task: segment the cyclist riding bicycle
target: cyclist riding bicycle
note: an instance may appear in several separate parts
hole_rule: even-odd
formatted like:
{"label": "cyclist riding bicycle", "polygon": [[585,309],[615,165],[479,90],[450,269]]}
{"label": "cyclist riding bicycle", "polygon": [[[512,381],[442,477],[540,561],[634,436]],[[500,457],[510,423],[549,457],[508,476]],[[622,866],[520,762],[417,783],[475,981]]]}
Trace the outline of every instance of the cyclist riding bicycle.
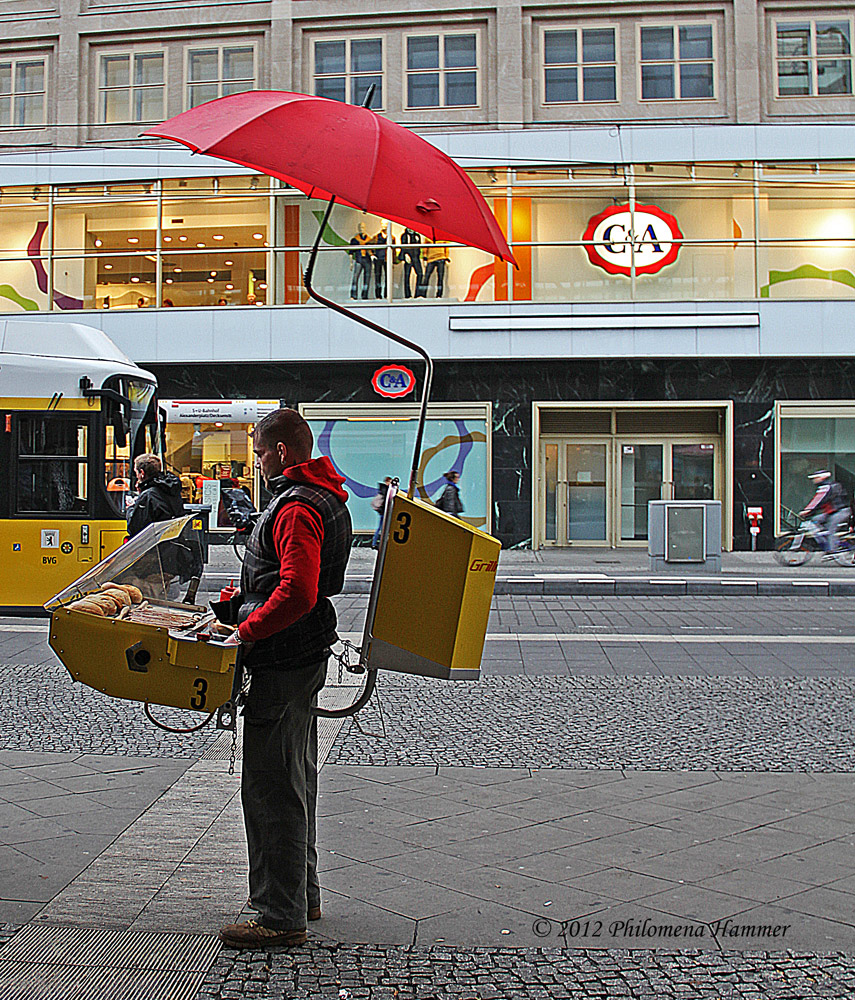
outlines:
{"label": "cyclist riding bicycle", "polygon": [[829,555],[833,555],[839,547],[838,531],[850,522],[850,504],[848,495],[842,485],[834,480],[830,471],[823,469],[809,475],[808,478],[814,483],[816,491],[809,503],[800,513],[801,517],[813,520],[820,530],[816,537]]}

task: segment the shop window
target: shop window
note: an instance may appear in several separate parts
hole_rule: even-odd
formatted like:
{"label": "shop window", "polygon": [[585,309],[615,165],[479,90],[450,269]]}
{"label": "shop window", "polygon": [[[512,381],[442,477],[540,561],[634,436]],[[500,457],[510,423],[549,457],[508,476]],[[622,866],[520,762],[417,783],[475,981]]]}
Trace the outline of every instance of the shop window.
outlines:
{"label": "shop window", "polygon": [[617,100],[616,28],[607,27],[549,30],[543,32],[544,92],[544,103],[612,102]]}
{"label": "shop window", "polygon": [[214,421],[206,423],[167,423],[166,463],[169,468],[180,476],[183,500],[188,503],[208,503],[216,507],[210,518],[211,527],[228,529],[231,524],[220,498],[221,490],[225,488],[242,489],[258,509],[260,500],[255,494],[251,432],[252,424]]}
{"label": "shop window", "polygon": [[20,514],[52,514],[89,513],[87,456],[88,452],[88,427],[85,420],[67,418],[62,415],[40,415],[18,417],[17,501],[16,512]]}
{"label": "shop window", "polygon": [[23,126],[44,125],[46,121],[46,62],[45,58],[31,59],[0,59],[0,126]]}
{"label": "shop window", "polygon": [[164,64],[165,58],[164,52],[103,53],[100,63],[99,86],[99,122],[104,123],[160,121],[164,116],[165,86]]}
{"label": "shop window", "polygon": [[406,59],[407,81],[406,105],[409,109],[478,106],[478,56],[477,35],[473,33],[461,34],[438,34],[409,36],[406,40]]}
{"label": "shop window", "polygon": [[[408,483],[418,422],[418,407],[411,404],[302,404],[300,410],[313,432],[316,454],[327,456],[346,479],[347,503],[355,532],[372,536],[379,516],[370,503],[387,476],[399,477],[402,490]],[[490,532],[491,509],[491,406],[483,403],[442,403],[429,406],[416,485],[416,496],[421,500],[436,501],[448,483],[443,474],[450,469],[461,474],[459,486],[464,510],[461,520]]]}
{"label": "shop window", "polygon": [[795,97],[849,95],[853,93],[852,82],[851,25],[849,20],[802,20],[776,23],[776,64],[778,97]]}
{"label": "shop window", "polygon": [[806,477],[819,469],[828,469],[836,480],[842,484],[851,497],[855,494],[855,416],[832,416],[827,406],[819,408],[822,414],[815,416],[780,416],[780,479],[779,483],[780,519],[782,527],[794,526],[798,519],[798,512],[804,508],[815,491],[814,484]]}
{"label": "shop window", "polygon": [[375,86],[371,107],[375,110],[383,108],[383,43],[381,38],[362,38],[356,39],[318,40],[314,42],[314,95],[346,103],[361,105],[370,86]]}
{"label": "shop window", "polygon": [[711,24],[645,26],[640,28],[640,61],[641,99],[646,101],[711,99],[715,97],[714,76],[714,52],[713,29]]}
{"label": "shop window", "polygon": [[239,46],[214,46],[187,50],[186,78],[187,82],[186,99],[187,109],[217,98],[251,90],[256,87],[255,48],[252,44]]}

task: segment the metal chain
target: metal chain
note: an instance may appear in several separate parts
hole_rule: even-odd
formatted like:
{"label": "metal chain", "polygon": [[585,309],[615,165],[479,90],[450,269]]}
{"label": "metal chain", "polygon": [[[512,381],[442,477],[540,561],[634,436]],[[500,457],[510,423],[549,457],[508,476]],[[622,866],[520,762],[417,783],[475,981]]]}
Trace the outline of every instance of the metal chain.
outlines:
{"label": "metal chain", "polygon": [[[364,667],[359,662],[359,656],[362,649],[346,639],[342,641],[342,652],[332,654],[338,665],[338,679],[341,683],[343,669],[351,673],[365,673]],[[356,654],[357,660],[354,664],[350,662],[350,652],[352,651]]]}
{"label": "metal chain", "polygon": [[237,728],[237,717],[235,717],[235,723],[232,732],[232,739],[228,772],[229,776],[234,775],[235,771],[235,764],[236,760],[238,735]]}

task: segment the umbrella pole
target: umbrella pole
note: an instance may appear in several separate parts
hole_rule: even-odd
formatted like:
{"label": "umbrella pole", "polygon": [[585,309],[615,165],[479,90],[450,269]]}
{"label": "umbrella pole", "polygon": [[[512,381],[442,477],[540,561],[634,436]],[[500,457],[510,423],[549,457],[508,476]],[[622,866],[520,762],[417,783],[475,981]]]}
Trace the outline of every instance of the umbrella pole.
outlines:
{"label": "umbrella pole", "polygon": [[[329,299],[317,292],[312,285],[312,277],[321,239],[327,225],[335,200],[335,196],[330,200],[313,245],[304,275],[304,285],[310,297],[331,309],[365,326],[379,334],[415,352],[424,359],[426,366],[421,404],[408,492],[408,498],[413,499],[421,455],[422,443],[433,374],[433,362],[425,350],[418,345]],[[391,273],[386,280],[391,280]]]}

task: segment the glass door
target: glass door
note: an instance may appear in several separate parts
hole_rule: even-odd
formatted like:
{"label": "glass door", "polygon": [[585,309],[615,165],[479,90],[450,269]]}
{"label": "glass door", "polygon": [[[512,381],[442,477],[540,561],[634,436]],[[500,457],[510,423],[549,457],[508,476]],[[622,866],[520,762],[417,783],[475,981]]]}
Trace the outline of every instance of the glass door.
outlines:
{"label": "glass door", "polygon": [[591,442],[579,443],[560,440],[544,441],[542,448],[542,479],[543,541],[545,545],[565,546],[572,543],[603,543],[608,541],[608,461],[610,445],[606,442]]}
{"label": "glass door", "polygon": [[671,445],[671,479],[673,487],[673,500],[711,500],[716,498],[716,449],[714,443],[676,444]]}
{"label": "glass door", "polygon": [[648,501],[663,499],[664,475],[664,457],[665,447],[663,443],[636,443],[618,442],[617,451],[619,474],[619,487],[620,509],[618,530],[620,541],[648,541]]}
{"label": "glass door", "polygon": [[607,542],[607,444],[566,444],[566,532],[567,542],[584,541]]}

